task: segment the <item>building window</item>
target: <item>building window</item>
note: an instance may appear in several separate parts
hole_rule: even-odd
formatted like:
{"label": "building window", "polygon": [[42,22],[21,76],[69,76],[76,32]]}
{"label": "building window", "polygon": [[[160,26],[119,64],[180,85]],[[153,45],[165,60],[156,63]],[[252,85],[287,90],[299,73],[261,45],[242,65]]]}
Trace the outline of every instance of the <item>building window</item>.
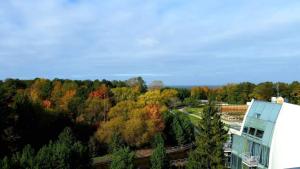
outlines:
{"label": "building window", "polygon": [[254,136],[255,134],[255,128],[250,127],[249,134]]}
{"label": "building window", "polygon": [[258,130],[257,129],[256,134],[255,136],[259,138],[262,138],[263,137],[264,131],[260,130]]}
{"label": "building window", "polygon": [[261,117],[261,114],[260,113],[256,113],[256,118],[260,119],[259,118]]}
{"label": "building window", "polygon": [[248,127],[244,127],[243,129],[243,133],[248,133]]}

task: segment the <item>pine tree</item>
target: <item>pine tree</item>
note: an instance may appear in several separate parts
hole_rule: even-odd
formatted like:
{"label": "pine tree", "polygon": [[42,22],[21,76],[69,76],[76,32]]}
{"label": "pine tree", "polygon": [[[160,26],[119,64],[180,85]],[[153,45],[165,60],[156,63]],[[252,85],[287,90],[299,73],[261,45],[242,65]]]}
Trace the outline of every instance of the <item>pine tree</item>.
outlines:
{"label": "pine tree", "polygon": [[164,141],[163,137],[161,133],[159,133],[155,135],[153,140],[152,143],[152,147],[155,148],[159,145],[161,144],[164,145]]}
{"label": "pine tree", "polygon": [[43,169],[53,168],[68,169],[75,168],[82,169],[91,168],[90,163],[90,155],[87,147],[82,144],[81,142],[77,141],[72,132],[70,128],[65,128],[61,134],[59,136],[58,140],[55,142],[49,141],[51,142],[47,145],[43,146],[38,152],[35,158],[35,168],[45,168]]}
{"label": "pine tree", "polygon": [[183,130],[180,124],[180,123],[179,119],[175,116],[174,120],[173,118],[172,129],[174,133],[175,137],[176,140],[178,145],[181,145],[185,144],[185,135]]}
{"label": "pine tree", "polygon": [[124,146],[124,144],[120,133],[113,133],[111,140],[111,142],[109,144],[109,149],[112,153],[113,152],[119,149],[123,146]]}
{"label": "pine tree", "polygon": [[202,115],[202,119],[199,122],[199,134],[196,139],[196,143],[197,147],[194,151],[190,153],[188,162],[187,167],[189,169],[200,169],[204,168],[209,169],[220,169],[224,168],[224,160],[223,145],[226,141],[227,137],[227,132],[224,128],[224,124],[222,122],[216,106],[210,103],[205,107]]}
{"label": "pine tree", "polygon": [[0,168],[3,169],[8,169],[12,168],[12,165],[8,157],[6,155],[3,159],[2,161],[0,158]]}
{"label": "pine tree", "polygon": [[168,162],[167,157],[166,150],[163,144],[158,144],[156,148],[154,150],[150,158],[151,164],[151,169],[163,169],[168,168]]}
{"label": "pine tree", "polygon": [[134,157],[134,153],[129,151],[131,150],[127,147],[128,148],[121,148],[115,151],[114,152],[112,157],[112,161],[110,167],[110,169],[133,169],[134,167],[133,161]]}
{"label": "pine tree", "polygon": [[154,150],[150,158],[151,164],[151,169],[163,169],[168,168],[168,161],[165,147],[164,146],[164,142],[163,138],[161,134],[156,134],[154,138],[153,144]]}

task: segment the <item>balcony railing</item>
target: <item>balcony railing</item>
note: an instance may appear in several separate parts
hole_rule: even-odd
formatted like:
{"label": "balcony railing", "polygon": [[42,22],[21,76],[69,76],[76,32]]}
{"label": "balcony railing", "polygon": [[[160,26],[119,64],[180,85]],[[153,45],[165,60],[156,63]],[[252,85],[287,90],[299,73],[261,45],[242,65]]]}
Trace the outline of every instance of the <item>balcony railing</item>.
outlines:
{"label": "balcony railing", "polygon": [[232,147],[231,149],[232,145],[230,142],[226,142],[223,146],[224,152],[227,153],[227,152],[231,152],[231,151]]}
{"label": "balcony railing", "polygon": [[253,156],[249,153],[243,153],[242,155],[241,153],[242,161],[243,163],[249,167],[257,167],[259,163],[259,156]]}

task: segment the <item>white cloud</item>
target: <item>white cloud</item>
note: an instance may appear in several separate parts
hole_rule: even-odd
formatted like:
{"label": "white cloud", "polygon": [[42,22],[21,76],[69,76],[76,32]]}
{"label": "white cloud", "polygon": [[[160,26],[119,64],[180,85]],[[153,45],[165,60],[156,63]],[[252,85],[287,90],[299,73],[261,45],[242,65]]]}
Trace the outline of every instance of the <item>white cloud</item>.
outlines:
{"label": "white cloud", "polygon": [[137,40],[140,46],[141,45],[143,47],[154,47],[159,44],[159,41],[157,39],[149,37],[145,37],[147,38],[142,38]]}

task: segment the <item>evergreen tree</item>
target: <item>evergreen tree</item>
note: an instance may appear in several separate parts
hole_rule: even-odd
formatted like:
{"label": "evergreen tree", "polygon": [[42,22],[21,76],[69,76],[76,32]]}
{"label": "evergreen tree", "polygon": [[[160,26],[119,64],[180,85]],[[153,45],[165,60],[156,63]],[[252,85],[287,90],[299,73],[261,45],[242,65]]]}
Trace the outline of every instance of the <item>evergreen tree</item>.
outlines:
{"label": "evergreen tree", "polygon": [[164,146],[164,141],[160,133],[155,136],[154,143],[155,148],[150,158],[151,164],[151,169],[163,169],[168,168],[168,162],[167,157],[166,150]]}
{"label": "evergreen tree", "polygon": [[11,158],[6,157],[2,160],[0,160],[0,168],[9,169],[29,169],[33,168],[44,169],[70,169],[74,168],[81,169],[91,168],[90,163],[90,158],[88,149],[86,147],[76,140],[72,133],[72,131],[67,127],[60,135],[58,140],[55,142],[50,141],[48,145],[43,146],[36,155],[30,145],[26,145],[21,152],[16,152],[18,153],[13,154]]}
{"label": "evergreen tree", "polygon": [[159,144],[154,150],[152,154],[150,159],[151,163],[151,169],[163,169],[168,168],[168,162],[167,157],[166,150],[164,146],[165,145]]}
{"label": "evergreen tree", "polygon": [[109,149],[112,153],[113,152],[121,148],[124,144],[124,143],[123,141],[120,133],[113,133],[111,140],[111,142],[109,144]]}
{"label": "evergreen tree", "polygon": [[11,169],[12,168],[11,163],[8,157],[6,156],[1,160],[0,158],[0,168],[3,169]]}
{"label": "evergreen tree", "polygon": [[205,107],[202,115],[202,119],[199,122],[199,135],[196,139],[196,143],[197,147],[194,151],[190,153],[188,162],[187,167],[189,169],[200,169],[204,168],[209,169],[220,169],[224,168],[224,160],[223,145],[226,141],[227,137],[227,132],[224,128],[224,124],[222,122],[216,106],[210,103]]}
{"label": "evergreen tree", "polygon": [[184,134],[185,145],[187,143],[192,143],[190,142],[194,141],[194,126],[188,117],[189,116],[187,116],[182,113],[178,113],[179,121]]}
{"label": "evergreen tree", "polygon": [[115,151],[114,152],[112,157],[112,161],[110,167],[110,169],[133,169],[134,167],[133,161],[134,157],[134,153],[129,151],[131,150],[127,147],[128,148],[121,148]]}
{"label": "evergreen tree", "polygon": [[69,169],[74,168],[81,169],[90,168],[90,155],[87,147],[83,145],[75,139],[70,128],[66,128],[59,136],[59,137],[58,141],[54,142],[55,143],[51,142],[47,145],[41,148],[37,154],[35,160],[35,165],[37,168],[46,169],[54,168],[65,169]]}
{"label": "evergreen tree", "polygon": [[153,140],[152,147],[155,148],[159,145],[161,144],[164,145],[164,140],[161,133],[159,133],[155,135]]}
{"label": "evergreen tree", "polygon": [[176,140],[178,145],[183,145],[185,142],[185,137],[184,132],[180,124],[180,123],[179,119],[175,116],[175,118],[173,120],[172,125],[172,129],[174,133],[175,137]]}
{"label": "evergreen tree", "polygon": [[176,141],[178,145],[183,145],[189,143],[191,143],[194,139],[194,127],[189,118],[180,112],[175,112],[172,123],[172,131]]}
{"label": "evergreen tree", "polygon": [[33,168],[34,164],[34,158],[35,156],[34,151],[30,145],[26,145],[23,149],[22,154],[19,159],[19,161],[21,168]]}

